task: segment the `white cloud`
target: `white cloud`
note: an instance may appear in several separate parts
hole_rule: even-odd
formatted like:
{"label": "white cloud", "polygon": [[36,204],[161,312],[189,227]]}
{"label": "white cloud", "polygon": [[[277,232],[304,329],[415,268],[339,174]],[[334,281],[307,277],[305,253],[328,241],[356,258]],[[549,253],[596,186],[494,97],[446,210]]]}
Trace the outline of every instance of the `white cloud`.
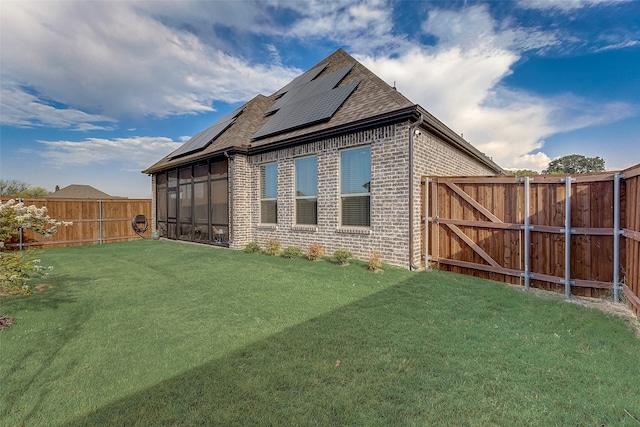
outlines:
{"label": "white cloud", "polygon": [[478,5],[465,8],[458,11],[437,9],[430,11],[428,19],[423,23],[422,28],[425,32],[434,35],[438,38],[438,49],[448,49],[456,46],[465,51],[470,49],[488,54],[494,51],[498,53],[504,50],[517,51],[521,52],[526,50],[544,48],[559,44],[557,36],[552,32],[521,28],[512,28],[508,26],[508,22],[502,24],[495,21],[488,11],[486,5]]}
{"label": "white cloud", "polygon": [[282,66],[282,60],[279,52],[276,46],[272,44],[267,44],[266,47],[270,54],[272,61],[273,64],[280,66]]}
{"label": "white cloud", "polygon": [[348,46],[350,51],[364,53],[374,52],[384,49],[402,52],[407,50],[411,46],[405,35],[393,33],[393,5],[386,1],[369,1],[347,0],[343,1],[322,2],[314,1],[270,1],[270,5],[294,11],[298,18],[285,25],[275,25],[270,21],[258,26],[255,30],[265,34],[276,35],[280,37],[295,38],[312,41],[317,40],[331,40],[343,46]]}
{"label": "white cloud", "polygon": [[[168,5],[155,2],[46,2],[20,1],[3,4],[1,57],[3,86],[6,81],[17,82],[12,88],[28,86],[42,97],[67,106],[73,111],[86,112],[90,122],[97,115],[117,118],[130,115],[159,117],[213,111],[217,100],[232,103],[248,100],[257,93],[271,93],[301,72],[278,64],[253,64],[242,58],[229,55],[204,43],[193,33],[168,27],[156,20],[147,8]],[[34,116],[18,109],[12,112],[12,122],[27,125],[33,122]],[[79,116],[72,119],[82,123],[83,118]]]}
{"label": "white cloud", "polygon": [[611,50],[616,50],[623,49],[640,45],[640,41],[636,40],[625,40],[623,41],[617,42],[613,44],[609,44],[595,50],[595,52],[599,52]]}
{"label": "white cloud", "polygon": [[[515,27],[507,18],[500,23],[491,17],[488,6],[477,5],[456,10],[429,9],[421,29],[436,38],[436,46],[421,46],[418,35],[406,35],[393,25],[393,4],[386,1],[299,2],[268,0],[261,2],[54,2],[14,1],[1,4],[2,122],[13,126],[48,126],[61,129],[92,130],[115,128],[115,118],[133,115],[161,117],[212,111],[218,101],[233,103],[250,99],[257,93],[272,93],[302,71],[283,66],[276,38],[286,38],[299,44],[333,42],[344,46],[373,71],[389,83],[396,81],[399,91],[431,112],[503,166],[542,170],[550,160],[543,151],[545,136],[599,123],[610,123],[631,114],[632,109],[624,103],[595,104],[571,95],[544,97],[507,89],[500,84],[524,51],[557,46],[565,36],[560,33]],[[63,165],[123,161],[130,167],[145,168],[180,145],[167,138],[141,137],[117,139],[90,138],[83,141],[42,141],[47,147],[43,154]],[[243,40],[265,35],[273,38],[260,44],[270,62],[257,65],[239,54],[225,54],[231,44],[238,52]],[[568,10],[604,3],[598,0],[522,1],[519,6]],[[616,38],[607,41],[609,48],[622,48]],[[233,33],[220,37],[220,29]]]}
{"label": "white cloud", "polygon": [[0,90],[2,103],[1,107],[0,124],[19,127],[48,127],[81,131],[94,130],[108,130],[113,129],[114,119],[105,116],[89,114],[73,108],[57,108],[48,104],[34,95],[27,92],[16,84],[5,80]]}
{"label": "white cloud", "polygon": [[38,154],[47,162],[54,165],[58,168],[65,168],[71,166],[81,166],[105,164],[112,162],[116,163],[121,169],[138,171],[154,163],[179,147],[182,143],[166,137],[132,137],[128,138],[105,139],[101,138],[88,138],[82,141],[38,141],[47,147]]}
{"label": "white cloud", "polygon": [[[416,47],[402,55],[394,57],[360,56],[361,62],[388,82],[397,81],[398,89],[413,101],[424,107],[503,167],[540,170],[546,167],[550,159],[543,151],[545,137],[560,132],[568,131],[595,124],[610,123],[633,114],[633,110],[629,105],[621,103],[596,104],[572,95],[543,97],[505,88],[500,83],[503,78],[511,73],[511,66],[519,59],[521,50],[526,48],[520,41],[527,38],[525,29],[498,31],[498,26],[485,7],[470,7],[459,12],[445,11],[432,13],[423,26],[424,30],[438,37],[439,43],[436,47],[422,48]],[[545,42],[554,43],[553,37],[546,37],[533,30],[530,42],[542,47]]]}
{"label": "white cloud", "polygon": [[557,132],[561,132],[599,125],[607,124],[634,116],[638,113],[638,108],[624,102],[608,102],[604,103],[586,99],[572,94],[565,94],[546,99],[546,102],[552,111],[548,120],[550,124]]}
{"label": "white cloud", "polygon": [[512,160],[509,167],[511,169],[526,169],[538,171],[540,172],[546,168],[552,159],[546,154],[542,152],[539,152],[534,154],[524,154],[520,155]]}
{"label": "white cloud", "polygon": [[585,7],[604,5],[617,4],[634,0],[519,0],[518,5],[523,8],[534,9],[555,9],[563,11],[568,11]]}

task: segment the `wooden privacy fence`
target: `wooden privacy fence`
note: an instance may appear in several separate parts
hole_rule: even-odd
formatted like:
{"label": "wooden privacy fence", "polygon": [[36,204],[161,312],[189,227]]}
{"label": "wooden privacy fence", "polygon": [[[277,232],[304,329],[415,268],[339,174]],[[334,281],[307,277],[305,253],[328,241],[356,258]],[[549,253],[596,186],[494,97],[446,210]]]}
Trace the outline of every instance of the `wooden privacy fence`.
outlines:
{"label": "wooden privacy fence", "polygon": [[[22,241],[23,247],[59,247],[98,244],[138,239],[141,237],[133,230],[132,221],[137,215],[143,215],[148,219],[149,229],[140,235],[147,237],[151,235],[151,199],[71,199],[45,198],[29,199],[25,198],[21,199],[25,205],[46,206],[49,217],[59,220],[73,222],[71,226],[62,226],[58,228],[58,232],[48,239],[30,230],[23,230]],[[13,242],[10,246],[18,246],[19,242]]]}
{"label": "wooden privacy fence", "polygon": [[640,311],[640,164],[624,171],[570,176],[542,175],[523,178],[503,176],[491,177],[423,177],[422,196],[423,203],[422,252],[427,265],[435,264],[442,269],[504,282],[566,292],[565,295],[601,296],[610,293],[617,302],[621,289],[637,315]]}

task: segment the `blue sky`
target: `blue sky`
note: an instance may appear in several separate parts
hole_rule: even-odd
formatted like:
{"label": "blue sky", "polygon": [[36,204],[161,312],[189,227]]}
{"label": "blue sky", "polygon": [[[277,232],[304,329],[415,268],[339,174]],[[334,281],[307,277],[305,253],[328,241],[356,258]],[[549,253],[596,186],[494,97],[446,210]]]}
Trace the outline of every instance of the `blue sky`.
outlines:
{"label": "blue sky", "polygon": [[259,1],[171,2],[149,1],[56,1],[0,0],[0,178],[21,180],[51,190],[73,184],[88,184],[115,196],[150,197],[150,178],[139,172],[178,147],[184,141],[258,93],[269,95],[340,47],[416,103],[422,106],[504,167],[543,170],[551,159],[570,154],[604,157],[608,170],[622,169],[640,163],[640,2],[636,0],[390,1]]}

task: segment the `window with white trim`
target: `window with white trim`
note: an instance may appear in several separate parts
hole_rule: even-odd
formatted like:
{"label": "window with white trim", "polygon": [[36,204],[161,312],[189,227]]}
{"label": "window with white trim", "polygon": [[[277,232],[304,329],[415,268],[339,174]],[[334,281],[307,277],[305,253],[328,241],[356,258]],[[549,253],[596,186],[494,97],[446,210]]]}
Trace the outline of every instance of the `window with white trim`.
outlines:
{"label": "window with white trim", "polygon": [[261,207],[260,222],[264,224],[277,224],[277,163],[272,163],[270,164],[262,165],[260,168],[260,191]]}
{"label": "window with white trim", "polygon": [[371,163],[371,151],[369,146],[352,149],[347,149],[340,152],[340,172],[341,204],[341,225],[345,226],[366,227],[370,227],[370,203]]}
{"label": "window with white trim", "polygon": [[295,165],[295,214],[296,224],[305,225],[317,225],[317,203],[318,181],[317,156],[296,159],[294,163]]}

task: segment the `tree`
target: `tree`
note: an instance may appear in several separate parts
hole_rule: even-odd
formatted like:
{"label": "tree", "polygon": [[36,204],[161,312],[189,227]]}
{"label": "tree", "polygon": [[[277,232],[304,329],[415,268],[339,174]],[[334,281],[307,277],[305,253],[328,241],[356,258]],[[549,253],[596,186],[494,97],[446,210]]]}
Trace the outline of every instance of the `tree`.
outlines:
{"label": "tree", "polygon": [[31,186],[24,182],[16,180],[8,180],[0,179],[0,196],[11,196],[27,189]]}
{"label": "tree", "polygon": [[561,157],[550,162],[546,170],[543,171],[544,174],[578,174],[594,172],[601,172],[605,170],[605,161],[600,157],[588,157],[581,155],[573,154]]}
{"label": "tree", "polygon": [[0,179],[0,196],[4,196],[28,198],[32,198],[43,197],[51,193],[43,187],[31,187],[31,185],[22,181],[16,180],[6,180]]}
{"label": "tree", "polygon": [[539,172],[533,170],[525,169],[516,169],[512,170],[507,170],[507,171],[509,175],[513,175],[517,177],[521,177],[535,175],[539,175]]}
{"label": "tree", "polygon": [[51,193],[50,191],[42,187],[30,187],[13,195],[13,197],[24,198],[36,198],[45,197]]}

